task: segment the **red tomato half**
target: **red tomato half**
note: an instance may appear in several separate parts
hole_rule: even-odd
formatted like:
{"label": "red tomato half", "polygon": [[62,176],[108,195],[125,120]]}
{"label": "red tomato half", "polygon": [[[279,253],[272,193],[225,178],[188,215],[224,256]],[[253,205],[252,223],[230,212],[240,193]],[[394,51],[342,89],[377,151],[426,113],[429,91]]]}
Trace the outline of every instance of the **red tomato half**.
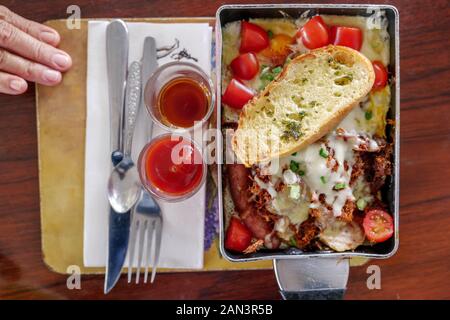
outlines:
{"label": "red tomato half", "polygon": [[305,46],[309,49],[313,49],[321,47],[329,44],[329,31],[327,26],[323,20],[320,16],[314,16],[301,28],[298,34],[302,41]]}
{"label": "red tomato half", "polygon": [[367,211],[363,221],[363,226],[365,234],[369,241],[376,242],[383,242],[387,240],[392,236],[394,231],[393,224],[393,220],[391,216],[385,211],[381,209],[371,209]]}
{"label": "red tomato half", "polygon": [[358,51],[361,49],[362,43],[362,33],[360,29],[351,27],[333,26],[330,30],[330,42],[335,45],[339,45],[349,47],[354,49]]}
{"label": "red tomato half", "polygon": [[222,101],[229,106],[236,109],[241,109],[254,95],[253,91],[237,80],[233,78],[228,85],[222,97]]}
{"label": "red tomato half", "polygon": [[254,53],[250,52],[246,53],[240,55],[233,60],[230,65],[234,76],[240,79],[251,80],[259,71],[259,64],[257,59]]}
{"label": "red tomato half", "polygon": [[378,61],[373,61],[373,66],[375,74],[375,79],[373,87],[373,90],[381,89],[385,87],[387,83],[388,79],[388,73],[382,62]]}
{"label": "red tomato half", "polygon": [[251,232],[238,218],[232,217],[230,221],[230,224],[227,230],[224,244],[226,249],[234,251],[241,252],[245,250],[251,243],[252,236]]}
{"label": "red tomato half", "polygon": [[266,31],[258,25],[244,21],[242,21],[241,24],[241,34],[240,32],[241,37],[240,50],[241,53],[252,52],[258,52],[264,49],[269,46],[270,40],[269,42],[269,37]]}

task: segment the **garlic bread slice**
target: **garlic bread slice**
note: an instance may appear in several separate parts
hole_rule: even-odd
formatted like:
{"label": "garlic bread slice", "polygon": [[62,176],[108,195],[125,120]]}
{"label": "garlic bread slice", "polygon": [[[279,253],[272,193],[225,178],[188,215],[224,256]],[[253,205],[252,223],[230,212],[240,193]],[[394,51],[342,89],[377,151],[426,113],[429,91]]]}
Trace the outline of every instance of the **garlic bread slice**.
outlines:
{"label": "garlic bread slice", "polygon": [[239,160],[247,166],[288,155],[301,149],[316,141],[336,127],[343,119],[370,91],[373,85],[375,76],[372,64],[368,59],[357,51],[346,47],[330,45],[326,47],[320,48],[294,58],[283,70],[277,78],[267,86],[264,90],[245,105],[240,115],[237,129],[232,140],[232,147]]}

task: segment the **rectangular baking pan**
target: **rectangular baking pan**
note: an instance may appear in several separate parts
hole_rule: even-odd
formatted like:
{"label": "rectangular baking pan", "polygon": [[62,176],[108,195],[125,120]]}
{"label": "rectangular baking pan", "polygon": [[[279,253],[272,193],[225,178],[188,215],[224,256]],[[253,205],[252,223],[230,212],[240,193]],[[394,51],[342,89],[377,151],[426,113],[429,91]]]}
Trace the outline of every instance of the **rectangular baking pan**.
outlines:
{"label": "rectangular baking pan", "polygon": [[[219,8],[216,14],[216,58],[217,92],[221,93],[222,39],[222,27],[229,22],[252,18],[283,18],[286,14],[296,19],[304,12],[309,10],[309,15],[321,14],[359,16],[371,16],[375,10],[384,10],[389,23],[388,30],[390,37],[390,64],[388,69],[392,79],[391,86],[391,107],[387,117],[395,121],[395,127],[394,132],[388,132],[394,143],[393,161],[394,165],[393,175],[388,179],[383,194],[389,205],[389,211],[394,215],[394,236],[389,241],[371,246],[362,246],[351,252],[318,251],[312,252],[305,252],[296,248],[292,248],[273,250],[263,250],[250,254],[237,254],[224,249],[225,219],[223,208],[223,184],[226,179],[223,175],[223,145],[219,138],[217,149],[222,152],[218,152],[218,185],[220,225],[220,252],[227,259],[234,262],[241,262],[268,259],[292,259],[322,257],[337,258],[359,257],[374,258],[388,258],[395,253],[399,245],[399,167],[400,161],[399,142],[400,105],[399,72],[399,14],[395,7],[388,5],[352,5],[296,4],[288,5],[271,4],[267,5],[226,5]],[[217,93],[217,124],[219,132],[221,132],[221,95]]]}

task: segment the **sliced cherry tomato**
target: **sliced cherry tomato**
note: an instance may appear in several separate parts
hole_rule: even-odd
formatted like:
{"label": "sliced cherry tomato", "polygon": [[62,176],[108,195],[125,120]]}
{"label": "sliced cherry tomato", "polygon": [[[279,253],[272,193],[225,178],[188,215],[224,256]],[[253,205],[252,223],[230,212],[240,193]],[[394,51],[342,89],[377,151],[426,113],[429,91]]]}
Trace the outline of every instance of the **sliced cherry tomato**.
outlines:
{"label": "sliced cherry tomato", "polygon": [[394,230],[392,217],[385,211],[381,209],[368,209],[363,221],[363,226],[366,236],[368,240],[376,243],[383,242],[389,239],[393,234]]}
{"label": "sliced cherry tomato", "polygon": [[275,34],[270,40],[270,46],[262,51],[261,50],[261,55],[271,60],[273,65],[283,65],[287,57],[292,51],[291,46],[294,42],[294,38],[291,37],[285,34]]}
{"label": "sliced cherry tomato", "polygon": [[241,53],[252,52],[258,52],[264,49],[269,46],[269,37],[266,31],[261,27],[255,24],[243,21],[241,23],[241,34],[240,32],[241,37],[240,50]]}
{"label": "sliced cherry tomato", "polygon": [[304,45],[309,49],[313,49],[317,48],[322,47],[330,43],[329,38],[329,31],[327,26],[323,20],[320,16],[314,16],[303,26],[297,34],[301,39]]}
{"label": "sliced cherry tomato", "polygon": [[254,53],[247,53],[241,54],[232,61],[230,65],[233,72],[233,75],[240,79],[250,80],[259,73],[259,63]]}
{"label": "sliced cherry tomato", "polygon": [[251,243],[252,235],[251,231],[241,222],[238,218],[232,217],[230,221],[229,227],[228,227],[225,239],[225,248],[234,251],[241,252],[245,250]]}
{"label": "sliced cherry tomato", "polygon": [[373,90],[383,89],[386,85],[388,80],[388,74],[387,70],[381,61],[373,61],[373,66],[375,74],[375,79],[373,87]]}
{"label": "sliced cherry tomato", "polygon": [[358,51],[361,49],[362,43],[362,38],[363,38],[361,30],[359,28],[349,27],[337,26],[333,26],[330,30],[330,42],[335,45],[339,45],[349,47]]}
{"label": "sliced cherry tomato", "polygon": [[222,101],[229,106],[236,109],[240,109],[254,96],[254,92],[236,79],[232,79],[228,85],[222,97]]}

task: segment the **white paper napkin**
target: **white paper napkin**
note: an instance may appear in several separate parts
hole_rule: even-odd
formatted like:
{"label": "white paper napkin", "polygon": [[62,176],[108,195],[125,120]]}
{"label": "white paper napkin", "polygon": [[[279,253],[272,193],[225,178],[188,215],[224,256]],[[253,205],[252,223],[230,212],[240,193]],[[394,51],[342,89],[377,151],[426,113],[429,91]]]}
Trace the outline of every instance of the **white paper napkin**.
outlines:
{"label": "white paper napkin", "polygon": [[[105,42],[107,21],[90,21],[88,27],[87,105],[85,163],[84,235],[84,266],[89,267],[105,267],[106,258],[109,205],[106,194],[107,182],[111,169],[110,158],[110,138],[108,93]],[[160,260],[160,267],[198,269],[203,267],[205,187],[200,190],[194,197],[180,203],[160,203],[163,216],[163,233]],[[172,45],[176,37],[180,42],[179,50],[186,48],[191,55],[199,60],[197,64],[209,75],[211,70],[211,44],[212,30],[208,24],[165,24],[143,23],[128,23],[129,37],[129,63],[142,57],[144,38],[149,35],[155,38],[157,47]],[[146,124],[150,119],[146,110],[141,110],[134,137],[132,157],[136,161],[140,151],[147,141],[146,134]],[[169,56],[158,60],[160,65],[174,60]],[[163,133],[163,130],[154,125],[153,136]]]}

